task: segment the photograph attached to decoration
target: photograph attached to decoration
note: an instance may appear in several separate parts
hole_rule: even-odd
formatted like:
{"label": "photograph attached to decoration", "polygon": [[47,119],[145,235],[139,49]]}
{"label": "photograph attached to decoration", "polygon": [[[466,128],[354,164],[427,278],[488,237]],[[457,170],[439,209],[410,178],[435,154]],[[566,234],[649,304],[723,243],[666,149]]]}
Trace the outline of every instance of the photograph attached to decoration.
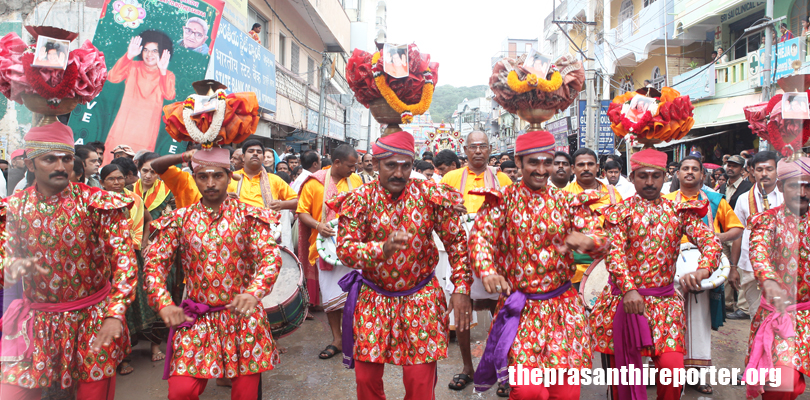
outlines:
{"label": "photograph attached to decoration", "polygon": [[52,38],[44,36],[39,36],[37,42],[33,66],[44,68],[62,69],[66,69],[69,51],[69,41]]}
{"label": "photograph attached to decoration", "polygon": [[657,102],[655,98],[644,96],[639,94],[632,98],[629,103],[625,103],[623,106],[622,112],[628,120],[634,123],[641,121],[646,112],[650,112],[651,116],[654,116],[657,112]]}
{"label": "photograph attached to decoration", "polygon": [[383,49],[384,61],[384,72],[389,75],[395,78],[403,78],[409,76],[408,57],[408,45],[401,45],[385,44]]}
{"label": "photograph attached to decoration", "polygon": [[191,115],[194,116],[202,114],[208,112],[214,112],[217,108],[217,96],[195,95],[190,96],[195,99],[194,107],[193,111]]}
{"label": "photograph attached to decoration", "polygon": [[538,52],[532,48],[525,60],[523,66],[525,69],[539,78],[545,79],[547,75],[551,65],[551,58],[543,55]]}
{"label": "photograph attached to decoration", "polygon": [[783,95],[781,104],[782,108],[782,119],[810,119],[810,107],[808,103],[808,96],[806,92],[788,92]]}

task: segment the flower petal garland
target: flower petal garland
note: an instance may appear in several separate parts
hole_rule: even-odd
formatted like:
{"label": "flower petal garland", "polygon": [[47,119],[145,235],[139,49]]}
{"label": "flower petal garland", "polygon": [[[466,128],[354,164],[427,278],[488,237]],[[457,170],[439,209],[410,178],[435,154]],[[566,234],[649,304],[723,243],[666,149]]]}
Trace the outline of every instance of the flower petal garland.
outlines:
{"label": "flower petal garland", "polygon": [[52,103],[56,103],[65,98],[78,98],[80,103],[88,103],[100,93],[107,78],[107,69],[103,53],[87,41],[79,48],[69,52],[67,67],[64,71],[55,69],[32,67],[33,53],[28,51],[28,47],[16,33],[9,33],[0,39],[0,93],[12,101],[22,103],[21,95],[27,93],[34,93],[47,99]]}
{"label": "flower petal garland", "polygon": [[693,112],[694,108],[688,96],[681,96],[677,90],[665,86],[661,91],[661,96],[657,98],[657,110],[653,113],[647,110],[636,122],[632,122],[622,111],[625,104],[629,104],[634,97],[643,95],[636,92],[627,92],[615,97],[609,106],[607,115],[611,123],[611,128],[617,136],[624,137],[631,133],[634,139],[641,143],[655,143],[680,139],[687,134],[694,124]]}
{"label": "flower petal garland", "polygon": [[368,108],[373,100],[383,98],[395,110],[402,115],[402,122],[411,121],[413,116],[423,114],[429,109],[435,86],[438,80],[438,63],[431,62],[428,54],[420,53],[416,45],[412,44],[408,46],[408,60],[409,76],[402,78],[394,78],[384,73],[379,51],[372,54],[356,48],[347,63],[346,75],[350,88],[354,91],[356,100]]}
{"label": "flower petal garland", "polygon": [[[228,94],[225,99],[226,107],[224,114],[224,119],[218,132],[219,137],[214,139],[213,142],[222,145],[242,142],[255,133],[259,122],[260,107],[255,93],[251,92],[239,92]],[[190,135],[186,125],[184,114],[186,102],[180,101],[163,106],[163,120],[167,132],[175,141],[195,141]],[[212,132],[210,127],[213,123],[214,112],[209,112],[189,117],[199,131]]]}
{"label": "flower petal garland", "polygon": [[224,90],[220,89],[216,91],[217,103],[216,109],[213,113],[213,118],[211,124],[205,132],[202,132],[191,118],[195,105],[195,98],[191,95],[184,101],[183,112],[183,121],[190,137],[196,142],[202,144],[204,148],[209,149],[214,145],[225,117],[226,105],[226,95]]}
{"label": "flower petal garland", "polygon": [[541,109],[558,111],[568,108],[576,99],[577,94],[581,91],[585,79],[584,69],[581,62],[568,55],[562,57],[556,61],[546,77],[538,77],[522,67],[525,55],[517,59],[506,58],[496,63],[489,81],[490,87],[495,95],[495,101],[511,113],[515,113],[521,109]]}

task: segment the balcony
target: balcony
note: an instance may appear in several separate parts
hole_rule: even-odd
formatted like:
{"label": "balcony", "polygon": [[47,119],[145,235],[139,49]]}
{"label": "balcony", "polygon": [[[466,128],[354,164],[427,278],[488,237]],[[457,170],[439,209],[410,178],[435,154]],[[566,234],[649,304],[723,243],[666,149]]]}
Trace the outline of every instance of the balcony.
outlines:
{"label": "balcony", "polygon": [[606,33],[605,49],[598,51],[598,56],[604,56],[608,61],[606,66],[608,73],[613,74],[617,65],[632,67],[647,59],[652,50],[664,47],[664,34],[671,38],[673,33],[672,16],[672,2],[662,1],[655,1],[632,17],[619,22],[617,26]]}
{"label": "balcony", "polygon": [[305,22],[316,32],[320,35],[327,52],[351,52],[350,45],[350,21],[339,0],[301,0],[290,2],[290,4]]}

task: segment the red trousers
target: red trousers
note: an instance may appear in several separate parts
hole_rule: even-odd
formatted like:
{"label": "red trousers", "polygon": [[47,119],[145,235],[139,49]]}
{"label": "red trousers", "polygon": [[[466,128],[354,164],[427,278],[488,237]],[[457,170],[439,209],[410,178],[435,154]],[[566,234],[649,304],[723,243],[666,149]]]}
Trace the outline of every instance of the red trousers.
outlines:
{"label": "red trousers", "polygon": [[[173,400],[198,400],[200,395],[204,392],[208,379],[196,378],[188,376],[171,376],[168,380],[169,387],[168,392],[168,399]],[[261,379],[261,374],[254,374],[250,375],[245,375],[232,378],[231,400],[256,400],[258,397],[259,384]]]}
{"label": "red trousers", "polygon": [[[406,366],[403,366],[403,381],[406,392],[404,400],[435,400],[434,392],[437,381],[437,362],[432,363]],[[384,392],[383,377],[385,364],[355,361],[355,367],[357,391],[357,398],[367,400],[386,399]]]}
{"label": "red trousers", "polygon": [[[675,369],[684,369],[683,353],[677,352],[666,352],[658,356],[651,357],[657,370],[668,369],[671,371]],[[657,400],[676,400],[680,399],[683,386],[675,387],[672,381],[670,385],[662,385],[659,379],[657,386]],[[620,400],[618,394],[618,386],[611,386],[613,400]],[[609,363],[611,367],[615,367],[615,356],[608,354]],[[669,376],[674,376],[672,371]]]}
{"label": "red trousers", "polygon": [[[113,400],[115,396],[115,392],[116,376],[98,381],[86,382],[77,382],[76,400]],[[3,384],[0,387],[0,400],[40,400],[42,396],[42,389],[28,389],[13,385]]]}
{"label": "red trousers", "polygon": [[567,385],[567,377],[565,382],[559,384],[546,386],[542,384],[540,385],[512,385],[509,398],[511,400],[578,400],[580,397],[580,385]]}
{"label": "red trousers", "polygon": [[766,384],[764,388],[765,392],[761,395],[763,400],[796,400],[805,390],[805,383],[803,375],[799,372],[792,368],[780,366],[781,374],[781,386],[778,388],[774,388],[770,387]]}

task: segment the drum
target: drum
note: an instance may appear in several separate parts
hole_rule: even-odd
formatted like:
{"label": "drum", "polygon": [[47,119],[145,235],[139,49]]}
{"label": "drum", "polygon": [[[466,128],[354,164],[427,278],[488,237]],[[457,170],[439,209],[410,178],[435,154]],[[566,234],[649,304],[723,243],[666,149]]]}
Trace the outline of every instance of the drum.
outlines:
{"label": "drum", "polygon": [[[690,243],[681,244],[681,252],[677,259],[675,280],[674,282],[676,289],[680,290],[680,278],[687,273],[696,271],[701,254],[697,247]],[[725,255],[721,254],[721,265],[712,274],[708,279],[704,279],[701,283],[702,290],[710,290],[718,287],[726,281],[730,271],[730,263],[728,259]]]}
{"label": "drum", "polygon": [[[321,259],[332,265],[339,266],[343,266],[343,263],[338,258],[336,252],[336,236],[326,238],[318,234],[316,241],[316,245],[317,251]],[[336,231],[338,227],[338,220],[337,218],[326,223],[327,225]]]}
{"label": "drum", "polygon": [[306,317],[309,298],[304,283],[304,277],[301,265],[296,256],[286,247],[279,247],[281,258],[281,267],[276,281],[270,293],[261,300],[270,324],[273,337],[277,339],[287,336],[300,327]]}
{"label": "drum", "polygon": [[606,265],[604,259],[598,259],[593,262],[584,273],[580,285],[580,295],[582,298],[586,309],[590,311],[594,306],[599,295],[603,292],[604,288],[608,285],[609,273],[606,268]]}

